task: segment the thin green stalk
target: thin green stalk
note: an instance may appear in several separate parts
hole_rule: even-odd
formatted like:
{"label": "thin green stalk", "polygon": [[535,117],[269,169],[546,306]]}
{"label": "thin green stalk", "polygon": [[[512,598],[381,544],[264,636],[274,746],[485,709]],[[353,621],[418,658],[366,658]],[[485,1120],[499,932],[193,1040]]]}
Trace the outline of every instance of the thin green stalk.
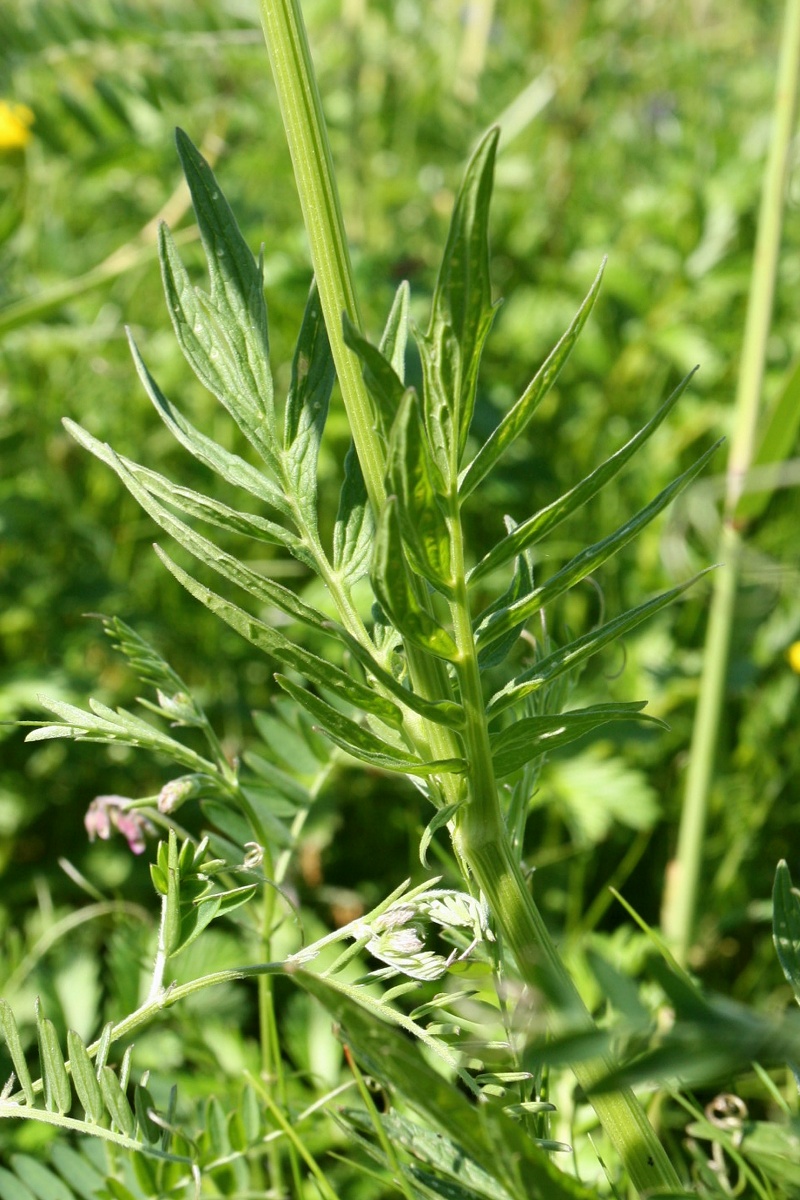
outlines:
{"label": "thin green stalk", "polygon": [[[314,75],[299,0],[261,0],[261,15],[311,249],[311,254],[335,365],[371,503],[377,514],[384,500],[385,458],[357,361],[342,342],[341,317],[345,311],[359,328],[360,323],[350,260],[318,89]],[[503,935],[513,951],[525,980],[540,986],[546,978],[548,992],[562,1010],[583,1012],[587,1023],[592,1024],[513,857],[504,826],[493,773],[474,642],[466,596],[460,524],[457,514],[452,522],[457,544],[459,591],[453,612],[460,655],[458,667],[462,702],[469,715],[464,737],[469,763],[471,801],[465,808],[459,842],[467,863],[489,901]],[[676,1190],[680,1183],[640,1104],[630,1091],[592,1098],[594,1105],[638,1192],[657,1188]],[[412,675],[429,697],[446,695],[438,687],[442,674],[428,656],[414,654],[413,647],[408,650]],[[431,725],[431,744],[443,758],[451,756],[455,739],[450,731]],[[607,1064],[582,1067],[579,1079],[588,1088],[607,1071]],[[453,789],[452,779],[445,780],[445,788]]]}
{"label": "thin green stalk", "polygon": [[261,18],[293,165],[319,293],[337,375],[370,501],[375,511],[379,511],[385,498],[383,457],[375,429],[374,414],[356,356],[344,345],[341,314],[345,313],[360,330],[361,319],[353,282],[353,273],[323,112],[304,24],[298,0],[260,0]]}
{"label": "thin green stalk", "polygon": [[678,960],[685,964],[693,940],[709,797],[713,775],[731,641],[743,535],[735,520],[735,512],[753,459],[768,336],[770,328],[785,200],[785,181],[792,141],[800,65],[800,0],[787,0],[783,25],[774,109],[774,131],[764,177],[735,408],[735,421],[727,472],[720,546],[721,567],[717,570],[711,605],[676,856],[670,867],[664,903],[663,928]]}
{"label": "thin green stalk", "polygon": [[[363,380],[358,359],[345,345],[342,330],[344,312],[360,331],[362,324],[326,125],[299,0],[260,0],[261,19],[291,157],[319,295],[340,389],[373,512],[378,516],[385,499],[385,454],[377,432],[375,413]],[[410,649],[409,664],[413,680],[427,698],[438,699],[448,695],[445,668]],[[452,757],[455,752],[452,736],[436,728],[431,731],[431,750],[435,757]]]}
{"label": "thin green stalk", "polygon": [[[513,953],[524,982],[544,992],[550,1002],[550,1025],[565,1023],[591,1028],[594,1024],[568,972],[525,881],[503,821],[493,769],[475,645],[467,599],[460,520],[452,523],[455,572],[458,580],[453,606],[454,632],[460,656],[459,679],[466,719],[464,735],[467,761],[470,765],[471,801],[464,807],[457,834],[457,846],[490,906],[504,938]],[[612,1063],[602,1059],[573,1065],[575,1076],[588,1095],[605,1131],[623,1161],[634,1188],[642,1195],[656,1188],[679,1190],[680,1181],[637,1098],[630,1089],[592,1095],[590,1090],[610,1071]]]}
{"label": "thin green stalk", "polygon": [[339,1200],[328,1181],[326,1177],[313,1156],[264,1087],[262,1081],[254,1079],[253,1084],[260,1091],[272,1117],[288,1139],[290,1144],[306,1164],[313,1176],[325,1200]]}

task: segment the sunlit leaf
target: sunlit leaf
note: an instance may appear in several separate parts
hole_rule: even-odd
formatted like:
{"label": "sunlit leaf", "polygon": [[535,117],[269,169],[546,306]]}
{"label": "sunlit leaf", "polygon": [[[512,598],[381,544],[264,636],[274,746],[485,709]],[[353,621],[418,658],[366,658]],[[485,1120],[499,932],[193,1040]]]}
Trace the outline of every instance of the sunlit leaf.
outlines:
{"label": "sunlit leaf", "polygon": [[592,309],[599,289],[603,271],[603,263],[589,292],[568,329],[518,401],[504,417],[462,474],[460,482],[460,492],[462,499],[466,498],[492,469],[506,450],[522,433],[539,405],[555,382],[575,343]]}
{"label": "sunlit leaf", "polygon": [[345,584],[351,585],[368,573],[375,534],[375,525],[362,472],[355,449],[352,442],[345,457],[343,484],[341,488],[333,538],[333,566]]}
{"label": "sunlit leaf", "polygon": [[800,891],[792,886],[791,874],[786,862],[782,860],[777,866],[773,891],[773,937],[777,955],[786,978],[792,988],[796,1000],[800,1005]]}
{"label": "sunlit leaf", "polygon": [[234,486],[240,487],[289,516],[291,510],[286,497],[276,483],[244,459],[226,450],[194,427],[170,402],[163,394],[148,370],[130,333],[128,339],[137,373],[148,395],[162,420],[178,442],[198,460]]}
{"label": "sunlit leaf", "polygon": [[165,291],[176,335],[186,357],[200,379],[227,408],[243,432],[273,470],[278,469],[277,440],[275,436],[266,306],[264,298],[262,264],[254,259],[241,234],[231,210],[210,167],[180,129],[176,136],[178,151],[191,195],[207,260],[211,288],[209,297],[192,286],[165,224],[160,227],[159,245]]}
{"label": "sunlit leaf", "polygon": [[[456,468],[465,444],[472,417],[481,355],[493,318],[489,265],[488,218],[499,129],[493,128],[484,137],[469,162],[455,204],[434,294],[430,324],[424,336],[418,337],[425,379],[425,422],[437,462],[449,483],[452,473],[443,462]],[[447,444],[448,434],[452,436],[452,444]]]}
{"label": "sunlit leaf", "polygon": [[391,745],[311,693],[297,686],[283,676],[276,675],[277,681],[322,727],[331,739],[339,746],[355,757],[372,765],[387,770],[422,776],[464,770],[464,764],[462,759],[423,761],[413,752]]}
{"label": "sunlit leaf", "polygon": [[199,559],[264,603],[272,604],[297,620],[322,629],[325,619],[319,612],[301,600],[289,589],[262,575],[219,547],[178,519],[145,490],[115,453],[72,422],[64,422],[69,431],[76,440],[112,468],[138,502],[160,527]]}
{"label": "sunlit leaf", "polygon": [[381,351],[369,342],[345,313],[343,317],[343,333],[345,344],[356,353],[361,363],[364,381],[375,406],[378,417],[379,427],[386,436],[391,427],[403,395],[404,387],[394,368]]}
{"label": "sunlit leaf", "polygon": [[433,461],[420,415],[418,398],[412,389],[403,398],[392,429],[388,459],[388,479],[390,491],[397,497],[397,512],[406,551],[415,570],[445,594],[451,594],[454,583],[450,555],[450,533],[439,497],[443,492],[443,481]]}
{"label": "sunlit leaf", "polygon": [[[332,663],[294,643],[273,627],[211,591],[177,566],[160,547],[155,547],[158,555],[177,580],[194,596],[254,645],[268,653],[284,665],[297,671],[315,684],[329,689],[345,700],[397,728],[402,724],[402,714],[394,703]],[[327,624],[328,632],[333,628]]]}
{"label": "sunlit leaf", "polygon": [[405,561],[403,542],[397,510],[397,501],[390,497],[384,505],[379,521],[375,541],[372,569],[373,588],[382,606],[400,633],[415,645],[441,658],[452,660],[457,652],[452,637],[437,620],[422,607],[413,591]]}
{"label": "sunlit leaf", "polygon": [[641,712],[645,702],[600,704],[564,713],[522,718],[506,729],[490,737],[496,777],[503,778],[531,761],[587,734],[609,722],[634,719],[645,720],[663,724]]}
{"label": "sunlit leaf", "polygon": [[661,594],[639,606],[624,613],[542,658],[507,684],[492,697],[487,707],[487,715],[490,720],[509,706],[545,686],[566,672],[574,669],[604,648],[668,605],[708,572],[704,571],[682,584]]}
{"label": "sunlit leaf", "polygon": [[381,339],[379,347],[381,353],[390,364],[402,384],[405,378],[405,359],[409,328],[409,315],[410,289],[407,281],[402,281],[398,287]]}
{"label": "sunlit leaf", "polygon": [[284,452],[287,472],[290,476],[294,495],[310,528],[315,529],[317,522],[317,468],[320,443],[326,419],[335,372],[318,293],[314,286],[307,303],[293,358],[291,381],[285,409],[284,438]]}
{"label": "sunlit leaf", "polygon": [[536,588],[529,594],[499,612],[490,614],[478,627],[478,643],[480,650],[492,644],[522,621],[530,618],[542,607],[549,604],[611,557],[630,541],[666,507],[701,471],[719,446],[719,441],[707,451],[685,472],[671,483],[647,506],[609,536],[581,551],[544,584]]}
{"label": "sunlit leaf", "polygon": [[578,510],[611,481],[661,424],[684,392],[693,376],[694,370],[682,381],[647,424],[619,450],[567,493],[517,526],[485,556],[470,574],[470,582],[475,582],[499,567],[548,534],[569,515]]}

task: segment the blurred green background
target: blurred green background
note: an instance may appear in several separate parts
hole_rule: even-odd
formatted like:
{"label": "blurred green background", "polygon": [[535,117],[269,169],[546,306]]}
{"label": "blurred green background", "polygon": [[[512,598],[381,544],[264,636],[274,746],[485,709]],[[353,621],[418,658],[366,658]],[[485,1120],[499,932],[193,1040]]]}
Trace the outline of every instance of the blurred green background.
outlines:
{"label": "blurred green background", "polygon": [[[571,318],[605,254],[609,260],[600,300],[572,359],[509,466],[471,515],[475,555],[497,535],[505,511],[519,519],[569,487],[631,435],[691,366],[701,368],[677,412],[586,520],[560,531],[559,555],[615,527],[728,428],[738,363],[762,171],[768,143],[781,5],[753,0],[500,0],[477,35],[458,0],[311,0],[304,6],[331,135],[368,332],[377,336],[399,280],[411,280],[415,317],[424,322],[456,184],[475,138],[494,121],[502,126],[492,225],[494,288],[504,298],[484,360],[476,424],[479,435],[513,402]],[[182,234],[188,263],[200,266],[172,140],[179,124],[209,156],[253,250],[264,244],[274,373],[281,394],[310,278],[308,255],[254,0],[4,0],[0,16],[0,234],[0,654],[3,663],[0,714],[5,721],[38,716],[36,693],[130,704],[138,686],[87,613],[118,614],[153,641],[202,697],[232,755],[257,737],[249,713],[270,706],[274,666],[193,602],[161,568],[151,549],[155,529],[112,474],[70,442],[59,421],[68,415],[126,454],[202,491],[218,485],[171,440],[136,382],[123,331],[130,326],[159,385],[206,433],[241,451],[228,422],[179,356],[162,299],[151,221],[160,213]],[[777,490],[750,531],[707,848],[698,965],[710,982],[744,998],[785,995],[764,924],[775,863],[783,856],[800,872],[798,680],[786,652],[800,636],[796,493]],[[666,864],[673,850],[709,598],[702,583],[680,604],[595,664],[580,683],[582,697],[647,698],[670,732],[622,732],[548,765],[541,782],[527,855],[550,918],[568,929],[596,924],[613,934],[618,916],[594,903],[613,874],[645,918],[657,921]],[[0,975],[13,969],[52,916],[82,901],[81,892],[56,864],[62,855],[104,891],[153,904],[145,867],[120,843],[88,845],[81,818],[95,794],[148,795],[170,776],[165,764],[129,753],[57,741],[25,746],[20,731],[7,724],[0,733]],[[305,884],[330,904],[354,890],[377,897],[408,873],[419,874],[415,843],[427,818],[414,791],[368,774],[342,776],[308,842]],[[554,636],[634,604],[714,560],[719,479],[707,477],[558,614]],[[793,171],[765,389],[766,408],[777,401],[800,355],[798,174]],[[347,439],[343,413],[335,409],[322,462],[322,511],[333,511]]]}

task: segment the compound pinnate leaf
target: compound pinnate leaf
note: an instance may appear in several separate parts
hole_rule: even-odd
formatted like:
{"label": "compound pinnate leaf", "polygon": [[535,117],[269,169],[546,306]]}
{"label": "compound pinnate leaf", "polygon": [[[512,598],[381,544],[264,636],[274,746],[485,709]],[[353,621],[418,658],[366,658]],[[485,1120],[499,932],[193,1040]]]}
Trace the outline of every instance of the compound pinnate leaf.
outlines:
{"label": "compound pinnate leaf", "polygon": [[490,737],[495,773],[499,779],[507,776],[534,759],[573,741],[609,722],[634,719],[656,721],[641,712],[644,703],[601,704],[560,714],[529,717],[516,721],[513,725]]}
{"label": "compound pinnate leaf", "polygon": [[777,867],[773,891],[773,935],[776,952],[785,976],[791,986],[798,1004],[800,1004],[800,891],[792,886],[791,874],[786,862],[782,860]]}
{"label": "compound pinnate leaf", "polygon": [[438,657],[452,661],[457,657],[457,649],[452,637],[436,619],[424,609],[414,593],[405,560],[405,553],[395,497],[389,497],[383,506],[376,534],[372,568],[373,587],[380,604],[401,635],[420,648]]}
{"label": "compound pinnate leaf", "polygon": [[451,595],[454,584],[451,565],[449,528],[439,499],[444,490],[441,476],[433,460],[422,421],[416,393],[410,389],[404,396],[392,428],[388,460],[389,489],[397,496],[397,511],[407,553],[415,570],[446,595]]}
{"label": "compound pinnate leaf", "polygon": [[[419,1045],[360,1004],[333,980],[298,969],[292,976],[294,981],[319,1000],[342,1028],[342,1037],[364,1069],[382,1084],[397,1090],[415,1111],[462,1147],[469,1130],[468,1147],[463,1152],[514,1197],[539,1196],[552,1200],[594,1200],[595,1194],[557,1168],[519,1126],[505,1118],[498,1120],[496,1111],[487,1106],[477,1108],[447,1079],[424,1059]],[[519,1166],[527,1185],[521,1189],[516,1171]]]}

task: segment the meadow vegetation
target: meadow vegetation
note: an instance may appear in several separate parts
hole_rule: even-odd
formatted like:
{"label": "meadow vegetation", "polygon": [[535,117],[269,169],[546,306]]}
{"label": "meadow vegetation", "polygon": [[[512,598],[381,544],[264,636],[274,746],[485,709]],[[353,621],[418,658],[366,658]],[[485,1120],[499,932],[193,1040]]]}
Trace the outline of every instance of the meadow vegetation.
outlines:
{"label": "meadow vegetation", "polygon": [[[798,828],[800,605],[796,548],[800,349],[796,152],[792,151],[752,473],[737,515],[742,557],[691,943],[686,952],[660,933],[682,806],[720,528],[730,436],[781,39],[781,6],[747,2],[459,4],[314,0],[303,5],[352,260],[319,266],[338,229],[305,230],[287,140],[305,135],[287,114],[277,25],[267,56],[257,3],[10,0],[0,11],[0,561],[3,567],[0,801],[0,1076],[16,1075],[0,1107],[1,1198],[261,1196],[514,1200],[530,1197],[799,1195],[800,923]],[[593,474],[644,428],[628,466]],[[312,163],[300,199],[322,212]],[[293,6],[263,3],[268,24]]]}

